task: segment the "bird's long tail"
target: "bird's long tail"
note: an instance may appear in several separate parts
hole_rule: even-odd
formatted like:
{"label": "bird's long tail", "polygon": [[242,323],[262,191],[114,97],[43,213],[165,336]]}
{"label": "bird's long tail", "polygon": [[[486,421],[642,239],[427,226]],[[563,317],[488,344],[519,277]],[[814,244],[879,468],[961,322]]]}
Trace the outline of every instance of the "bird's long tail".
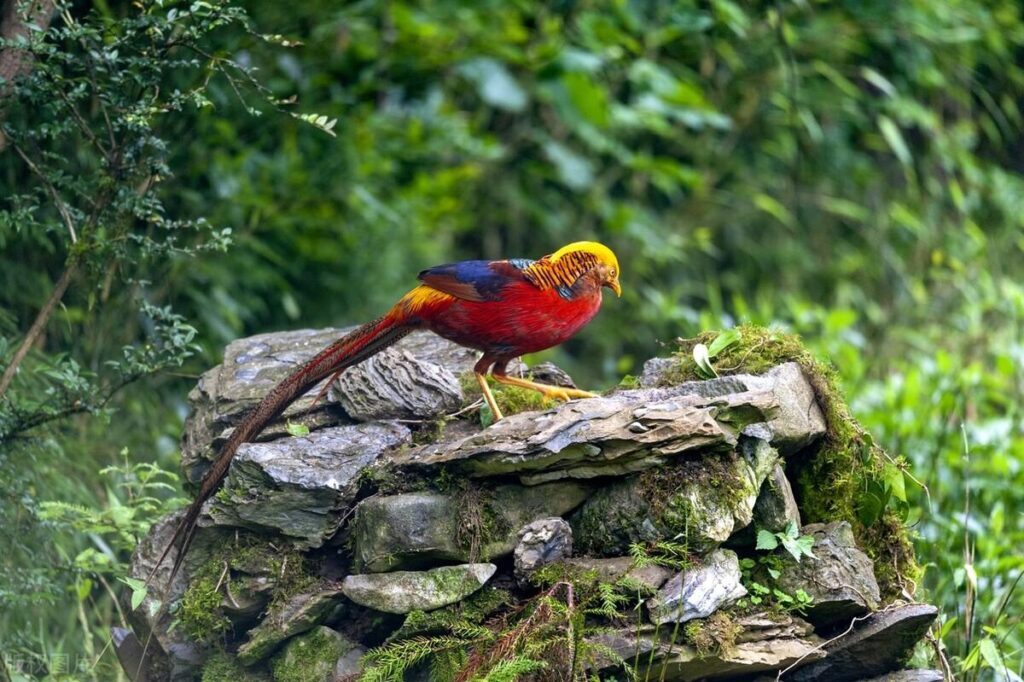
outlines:
{"label": "bird's long tail", "polygon": [[417,327],[397,305],[385,315],[358,328],[326,348],[274,387],[244,418],[235,428],[224,448],[202,480],[198,494],[175,529],[174,533],[145,581],[148,585],[175,545],[180,545],[166,586],[170,587],[179,570],[193,539],[203,504],[215,493],[226,476],[231,462],[239,447],[259,434],[266,425],[277,417],[292,403],[322,380],[364,360],[393,344]]}

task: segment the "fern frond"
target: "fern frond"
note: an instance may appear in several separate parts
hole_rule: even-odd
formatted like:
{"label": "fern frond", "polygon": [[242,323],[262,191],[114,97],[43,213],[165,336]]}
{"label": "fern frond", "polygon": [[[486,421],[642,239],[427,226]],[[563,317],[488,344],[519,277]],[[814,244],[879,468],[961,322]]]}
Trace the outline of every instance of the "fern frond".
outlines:
{"label": "fern frond", "polygon": [[513,658],[500,661],[484,676],[475,678],[473,682],[514,682],[524,676],[547,668],[546,662],[518,656]]}
{"label": "fern frond", "polygon": [[449,636],[427,637],[420,636],[388,644],[370,651],[363,657],[364,671],[358,680],[362,682],[402,682],[405,671],[427,657],[438,652],[466,647],[474,642],[462,638]]}

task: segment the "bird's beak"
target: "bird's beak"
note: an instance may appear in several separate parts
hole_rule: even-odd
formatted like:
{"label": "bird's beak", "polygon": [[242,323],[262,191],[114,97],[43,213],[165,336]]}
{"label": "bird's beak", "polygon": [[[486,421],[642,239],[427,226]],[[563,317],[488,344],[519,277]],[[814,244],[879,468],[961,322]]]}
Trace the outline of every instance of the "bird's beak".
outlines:
{"label": "bird's beak", "polygon": [[613,290],[617,297],[621,297],[622,290],[619,281],[617,277],[608,283],[608,286]]}

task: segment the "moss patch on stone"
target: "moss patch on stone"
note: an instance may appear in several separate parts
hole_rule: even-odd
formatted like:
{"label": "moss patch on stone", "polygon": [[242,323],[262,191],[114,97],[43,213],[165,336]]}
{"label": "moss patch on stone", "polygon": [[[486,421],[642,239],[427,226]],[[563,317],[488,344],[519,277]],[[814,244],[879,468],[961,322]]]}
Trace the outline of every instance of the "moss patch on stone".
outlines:
{"label": "moss patch on stone", "polygon": [[323,627],[318,627],[306,634],[293,638],[271,661],[274,682],[330,682],[333,678],[334,668],[338,659],[352,649],[352,645],[330,629]]}
{"label": "moss patch on stone", "polygon": [[735,623],[727,611],[717,611],[707,618],[690,621],[683,628],[683,638],[685,642],[694,647],[700,657],[705,658],[712,656],[728,657],[735,647],[737,638],[742,631],[741,627]]}
{"label": "moss patch on stone", "polygon": [[181,600],[176,615],[185,633],[195,641],[209,644],[231,628],[231,621],[224,615],[221,606],[233,577],[239,573],[251,575],[265,575],[274,582],[270,606],[284,602],[293,595],[307,589],[317,582],[308,558],[296,550],[282,551],[253,535],[244,534],[215,551],[193,574],[189,585]]}
{"label": "moss patch on stone", "polygon": [[721,493],[722,509],[731,508],[743,500],[745,486],[738,473],[733,459],[737,455],[724,454],[720,457],[710,456],[695,460],[682,459],[677,462],[646,470],[639,475],[639,492],[650,508],[652,516],[664,527],[667,537],[675,537],[685,542],[691,529],[702,523],[702,514],[706,511],[697,507],[688,496],[680,495],[679,491],[696,484]]}
{"label": "moss patch on stone", "polygon": [[223,651],[217,651],[209,657],[203,667],[202,682],[270,682],[270,676],[263,670],[248,668],[243,666],[231,655]]}
{"label": "moss patch on stone", "polygon": [[[505,417],[527,411],[536,411],[549,409],[557,405],[558,401],[544,396],[540,392],[519,387],[501,384],[488,377],[489,386],[497,404]],[[482,392],[473,375],[468,373],[462,377],[461,382],[466,403],[472,403],[482,397]],[[489,411],[485,404],[484,408],[489,416]]]}
{"label": "moss patch on stone", "polygon": [[[885,510],[878,519],[869,524],[863,523],[858,513],[866,483],[881,476],[886,456],[853,417],[842,395],[836,370],[813,356],[796,335],[753,325],[740,325],[739,341],[725,348],[712,362],[719,375],[744,373],[755,374],[762,373],[781,363],[792,362],[799,364],[813,388],[827,423],[827,432],[822,442],[811,452],[792,458],[790,465],[804,522],[849,521],[861,548],[874,560],[879,583],[885,602],[900,596],[906,585],[915,583],[920,574],[906,529],[892,510]],[[685,381],[702,380],[691,351],[699,342],[709,346],[721,332],[707,331],[695,338],[681,341],[676,364],[662,377],[663,384],[677,384]]]}
{"label": "moss patch on stone", "polygon": [[220,590],[222,585],[220,563],[211,560],[198,569],[193,575],[188,588],[182,597],[176,616],[184,632],[194,641],[207,644],[213,642],[230,628],[230,622],[220,609],[222,598]]}

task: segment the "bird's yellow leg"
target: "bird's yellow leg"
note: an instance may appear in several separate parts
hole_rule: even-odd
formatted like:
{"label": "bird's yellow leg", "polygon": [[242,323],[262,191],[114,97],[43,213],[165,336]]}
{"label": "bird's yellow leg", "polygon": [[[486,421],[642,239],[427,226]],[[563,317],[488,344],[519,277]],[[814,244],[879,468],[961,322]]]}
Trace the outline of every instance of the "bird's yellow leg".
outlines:
{"label": "bird's yellow leg", "polygon": [[475,372],[476,379],[482,391],[484,398],[491,410],[495,421],[501,420],[503,416],[490,389],[485,375],[479,372]]}
{"label": "bird's yellow leg", "polygon": [[493,374],[495,380],[501,383],[537,391],[546,397],[564,400],[568,401],[573,398],[592,398],[599,397],[598,395],[590,392],[577,389],[554,386],[539,383],[525,379],[499,374]]}

